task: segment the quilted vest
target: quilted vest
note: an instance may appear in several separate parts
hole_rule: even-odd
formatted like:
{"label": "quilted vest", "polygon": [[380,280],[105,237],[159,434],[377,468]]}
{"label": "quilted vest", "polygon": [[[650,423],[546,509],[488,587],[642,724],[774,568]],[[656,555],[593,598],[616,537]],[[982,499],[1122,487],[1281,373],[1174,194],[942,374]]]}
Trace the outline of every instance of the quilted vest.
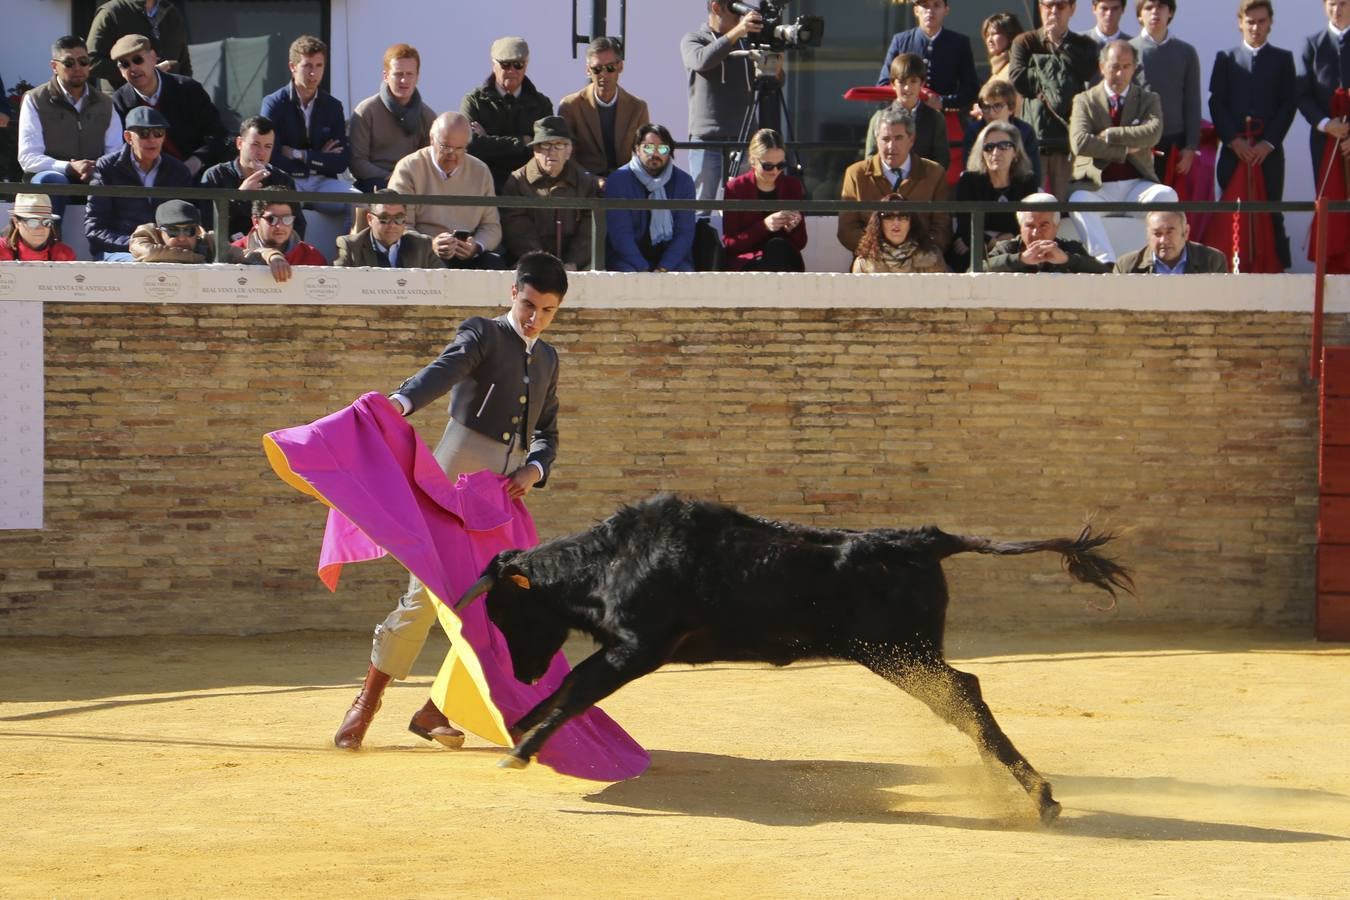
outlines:
{"label": "quilted vest", "polygon": [[51,81],[32,90],[34,102],[42,128],[45,154],[57,159],[97,159],[104,155],[104,137],[114,113],[112,101],[108,96],[86,85],[85,99],[80,112],[75,112],[54,76]]}

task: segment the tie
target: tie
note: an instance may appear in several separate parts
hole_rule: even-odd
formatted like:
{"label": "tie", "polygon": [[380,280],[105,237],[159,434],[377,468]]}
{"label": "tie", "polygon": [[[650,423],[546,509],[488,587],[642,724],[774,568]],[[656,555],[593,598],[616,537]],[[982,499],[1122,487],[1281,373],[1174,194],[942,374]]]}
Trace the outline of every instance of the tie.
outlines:
{"label": "tie", "polygon": [[1109,97],[1109,110],[1113,125],[1120,125],[1123,106],[1123,98],[1120,94]]}
{"label": "tie", "polygon": [[391,267],[391,264],[388,252],[378,243],[374,243],[373,245],[377,259],[377,266],[382,267]]}
{"label": "tie", "polygon": [[904,179],[902,168],[893,168],[892,171],[895,181],[895,185],[898,186]]}

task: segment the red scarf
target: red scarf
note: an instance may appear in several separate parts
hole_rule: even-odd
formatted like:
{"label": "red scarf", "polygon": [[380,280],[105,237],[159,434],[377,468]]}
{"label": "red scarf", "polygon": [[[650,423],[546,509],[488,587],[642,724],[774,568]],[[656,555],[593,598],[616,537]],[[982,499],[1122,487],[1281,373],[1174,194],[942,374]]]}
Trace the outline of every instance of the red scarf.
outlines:
{"label": "red scarf", "polygon": [[[1236,253],[1239,260],[1233,271],[1247,273],[1279,273],[1283,271],[1276,246],[1273,222],[1269,214],[1235,213],[1231,214],[1215,214],[1208,222],[1203,234],[1203,242],[1223,252],[1231,261]],[[1239,161],[1229,182],[1225,185],[1221,200],[1225,202],[1243,201],[1258,202],[1268,200],[1262,167]],[[1254,143],[1262,131],[1258,126],[1247,129],[1244,136],[1249,143]]]}
{"label": "red scarf", "polygon": [[[1348,191],[1347,160],[1341,153],[1336,139],[1328,133],[1317,180],[1317,197],[1337,201],[1350,199]],[[1329,214],[1327,225],[1328,235],[1327,246],[1328,250],[1327,269],[1328,274],[1350,274],[1350,213]],[[1330,118],[1338,118],[1350,115],[1350,95],[1345,88],[1337,88],[1332,97],[1330,108]],[[1315,262],[1318,220],[1315,214],[1312,224],[1308,244],[1308,259]]]}

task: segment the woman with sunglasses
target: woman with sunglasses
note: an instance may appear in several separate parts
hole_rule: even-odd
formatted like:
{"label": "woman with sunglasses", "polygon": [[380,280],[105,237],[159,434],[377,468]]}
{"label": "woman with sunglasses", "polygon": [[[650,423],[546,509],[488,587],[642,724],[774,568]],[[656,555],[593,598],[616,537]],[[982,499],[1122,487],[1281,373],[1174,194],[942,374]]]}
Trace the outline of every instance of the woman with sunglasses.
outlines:
{"label": "woman with sunglasses", "polygon": [[59,231],[56,222],[61,218],[53,213],[50,200],[46,195],[20,194],[16,196],[10,219],[10,227],[0,242],[0,261],[75,261],[75,253],[70,246],[60,241]]}
{"label": "woman with sunglasses", "polygon": [[[1010,121],[995,121],[984,127],[975,141],[965,169],[958,180],[954,199],[961,201],[995,201],[1013,203],[1039,190],[1038,181],[1024,148],[1020,130]],[[983,254],[996,242],[1014,237],[1018,234],[1018,226],[1014,212],[985,213],[984,224],[984,238],[980,249]],[[954,271],[964,271],[969,267],[971,214],[958,212],[955,217],[957,230],[948,260]]]}
{"label": "woman with sunglasses", "polygon": [[[695,216],[693,210],[645,209],[612,209],[605,212],[607,228],[606,266],[609,271],[647,272],[694,271],[692,254],[695,229]],[[695,200],[693,178],[673,163],[673,137],[663,125],[648,123],[636,129],[632,159],[608,177],[604,196],[612,199]]]}
{"label": "woman with sunglasses", "polygon": [[[762,211],[726,211],[723,225],[724,268],[735,271],[780,271],[803,272],[805,268],[801,253],[807,242],[805,218],[799,211],[781,210],[766,214]],[[801,200],[805,196],[802,182],[795,176],[787,173],[786,149],[782,136],[771,128],[756,131],[749,142],[747,154],[750,170],[727,181],[725,195],[727,200]]]}
{"label": "woman with sunglasses", "polygon": [[892,193],[881,199],[883,203],[896,204],[896,208],[874,212],[870,218],[857,247],[857,254],[852,267],[853,273],[889,273],[944,272],[948,271],[941,254],[925,227],[903,205],[905,200],[899,193]]}

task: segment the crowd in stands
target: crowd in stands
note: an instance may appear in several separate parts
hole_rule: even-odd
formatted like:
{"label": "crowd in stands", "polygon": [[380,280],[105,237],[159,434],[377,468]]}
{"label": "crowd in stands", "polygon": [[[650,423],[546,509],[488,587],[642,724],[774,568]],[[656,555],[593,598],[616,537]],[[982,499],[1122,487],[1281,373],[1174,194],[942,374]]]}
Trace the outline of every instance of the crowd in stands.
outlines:
{"label": "crowd in stands", "polygon": [[[366,196],[367,201],[306,204],[313,214],[342,216],[351,229],[337,240],[335,265],[503,270],[528,251],[549,250],[575,271],[592,265],[592,212],[585,208],[497,207],[495,197],[782,201],[774,212],[728,211],[725,216],[649,208],[605,210],[604,266],[613,271],[693,271],[700,234],[713,234],[721,269],[803,272],[808,220],[793,205],[806,194],[781,133],[762,127],[732,156],[701,143],[743,139],[757,71],[747,51],[765,24],[758,12],[736,13],[728,0],[706,0],[707,21],[680,41],[689,81],[688,171],[676,165],[671,130],[652,120],[646,102],[620,87],[624,48],[615,38],[597,37],[585,50],[587,84],[555,104],[528,78],[529,47],[521,37],[501,37],[490,46],[490,74],[463,97],[459,110],[436,113],[418,91],[421,55],[408,43],[386,49],[378,92],[356,104],[351,116],[321,87],[330,51],[318,37],[299,36],[288,49],[289,82],[268,94],[232,136],[192,70],[183,18],[171,0],[113,0],[98,9],[88,38],[66,35],[53,43],[50,81],[25,93],[18,111],[18,161],[32,183],[275,190]],[[1198,12],[1197,0],[1089,0],[1097,25],[1082,35],[1068,29],[1077,0],[1037,0],[1040,26],[1027,31],[1013,12],[989,16],[979,34],[991,76],[980,83],[972,39],[943,26],[953,0],[912,0],[917,26],[892,37],[877,79],[895,98],[870,118],[861,158],[844,171],[840,199],[884,203],[892,209],[839,213],[836,238],[853,256],[853,272],[964,271],[977,253],[988,270],[1015,272],[1220,272],[1237,249],[1250,258],[1264,251],[1258,245],[1209,247],[1181,213],[1150,213],[1144,221],[1145,246],[1118,254],[1098,213],[1073,212],[1079,242],[1058,237],[1063,201],[1153,204],[1185,198],[1203,135],[1200,66],[1197,50],[1173,33],[1179,2]],[[1234,0],[1241,42],[1216,56],[1207,109],[1220,143],[1216,169],[1224,199],[1283,199],[1285,136],[1298,112],[1312,125],[1311,156],[1320,184],[1345,184],[1350,148],[1350,0],[1324,0],[1329,25],[1305,40],[1300,55],[1270,45],[1274,0]],[[324,253],[305,241],[306,211],[291,201],[231,201],[226,222],[215,222],[213,208],[174,200],[90,195],[85,208],[84,233],[96,261],[212,262],[215,228],[229,234],[229,261],[268,266],[276,280],[287,280],[292,266],[328,265]],[[76,255],[59,237],[68,198],[20,193],[0,248],[0,260],[70,260]],[[984,234],[971,237],[971,216],[906,209],[910,201],[1044,202],[1047,209],[984,215]],[[1289,242],[1280,216],[1272,215],[1266,272],[1290,267]],[[403,203],[400,194],[484,198],[481,205]],[[1120,29],[1130,12],[1140,27],[1135,37]],[[0,91],[0,127],[13,116]]]}

